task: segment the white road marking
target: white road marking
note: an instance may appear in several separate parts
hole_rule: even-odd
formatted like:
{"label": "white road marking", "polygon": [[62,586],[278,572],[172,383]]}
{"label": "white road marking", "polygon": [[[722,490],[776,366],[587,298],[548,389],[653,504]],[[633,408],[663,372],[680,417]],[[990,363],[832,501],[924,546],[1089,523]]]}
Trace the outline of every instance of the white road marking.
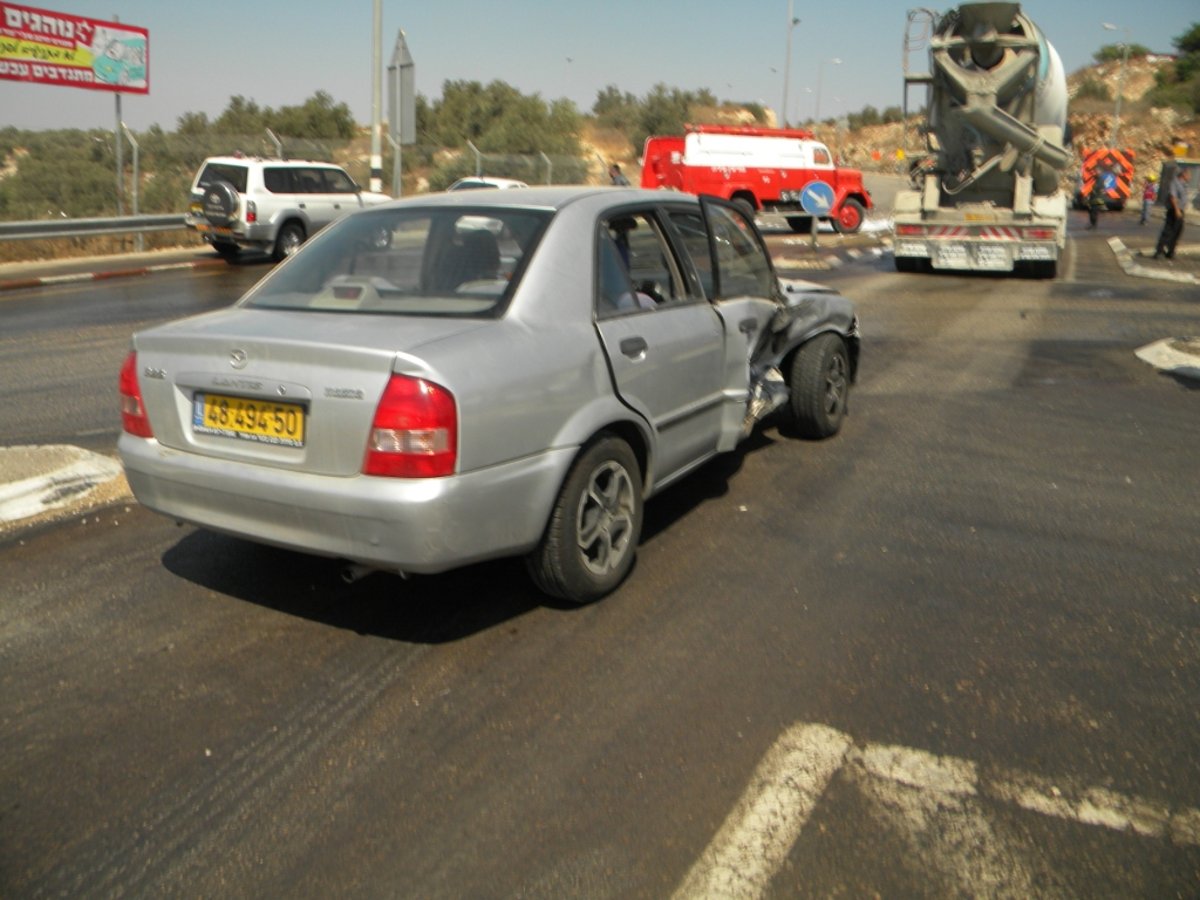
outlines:
{"label": "white road marking", "polygon": [[1055,780],[1017,771],[984,771],[973,761],[900,746],[870,743],[856,748],[851,736],[822,724],[798,723],[787,730],[763,757],[742,797],[673,895],[677,898],[758,898],[765,894],[833,777],[842,772],[872,801],[879,818],[906,835],[918,854],[933,846],[937,855],[922,859],[960,893],[1001,897],[1027,897],[1047,886],[1040,873],[1030,872],[1019,849],[995,833],[988,820],[984,800],[1003,802],[1043,815],[1189,846],[1200,846],[1200,808],[1177,808],[1102,788],[1079,785],[1069,778]]}
{"label": "white road marking", "polygon": [[750,785],[713,840],[676,891],[675,898],[704,898],[728,900],[761,896],[790,851],[831,777],[840,769],[852,742],[845,734],[823,725],[801,724],[790,728],[769,750],[755,772]]}

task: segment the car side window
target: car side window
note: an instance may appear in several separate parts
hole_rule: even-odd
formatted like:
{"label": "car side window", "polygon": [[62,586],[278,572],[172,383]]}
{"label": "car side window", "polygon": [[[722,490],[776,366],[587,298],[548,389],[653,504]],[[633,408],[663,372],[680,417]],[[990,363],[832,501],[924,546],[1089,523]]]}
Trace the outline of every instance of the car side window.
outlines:
{"label": "car side window", "polygon": [[657,221],[647,213],[636,212],[611,217],[600,224],[599,281],[595,308],[599,317],[643,310],[651,310],[680,301],[687,296],[678,267]]}
{"label": "car side window", "polygon": [[727,207],[713,206],[709,208],[710,227],[715,239],[719,277],[719,290],[722,297],[745,296],[770,297],[774,296],[774,280],[769,260],[746,219]]}
{"label": "car side window", "polygon": [[266,190],[273,193],[293,193],[291,181],[291,171],[285,168],[269,167],[263,170],[263,180]]}
{"label": "car side window", "polygon": [[[713,204],[707,208],[713,239],[710,245],[702,217],[693,213],[671,212],[671,220],[680,234],[699,276],[707,296],[714,300],[740,296],[770,297],[774,295],[774,279],[769,261],[746,219],[728,207]],[[716,260],[712,255],[715,246]]]}
{"label": "car side window", "polygon": [[337,193],[354,193],[356,190],[356,186],[352,179],[343,171],[339,169],[324,169],[323,173],[325,185],[324,192]]}
{"label": "car side window", "polygon": [[326,192],[320,170],[311,168],[297,168],[292,170],[293,192],[314,194]]}
{"label": "car side window", "polygon": [[685,250],[699,277],[705,296],[711,299],[715,292],[713,272],[707,233],[702,216],[697,213],[676,210],[669,213],[670,220],[682,240]]}

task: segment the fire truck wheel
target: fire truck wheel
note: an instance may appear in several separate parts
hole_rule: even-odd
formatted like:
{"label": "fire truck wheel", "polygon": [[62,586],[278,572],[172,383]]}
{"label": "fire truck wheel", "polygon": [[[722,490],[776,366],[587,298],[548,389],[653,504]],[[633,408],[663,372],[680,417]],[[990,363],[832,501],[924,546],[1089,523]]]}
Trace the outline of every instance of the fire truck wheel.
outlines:
{"label": "fire truck wheel", "polygon": [[860,231],[864,218],[864,209],[861,203],[853,199],[847,199],[843,204],[833,220],[833,225],[838,232],[844,234],[853,234]]}

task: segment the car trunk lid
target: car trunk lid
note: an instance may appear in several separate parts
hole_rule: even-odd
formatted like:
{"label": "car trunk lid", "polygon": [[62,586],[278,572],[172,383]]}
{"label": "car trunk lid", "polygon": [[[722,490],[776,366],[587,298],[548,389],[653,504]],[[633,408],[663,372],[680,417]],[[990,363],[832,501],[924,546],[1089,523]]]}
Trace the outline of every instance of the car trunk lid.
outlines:
{"label": "car trunk lid", "polygon": [[351,476],[361,472],[369,432],[377,405],[392,372],[432,375],[419,349],[481,326],[479,321],[251,310],[234,308],[139,334],[136,344],[138,377],[155,438],[165,447],[210,456],[325,475]]}

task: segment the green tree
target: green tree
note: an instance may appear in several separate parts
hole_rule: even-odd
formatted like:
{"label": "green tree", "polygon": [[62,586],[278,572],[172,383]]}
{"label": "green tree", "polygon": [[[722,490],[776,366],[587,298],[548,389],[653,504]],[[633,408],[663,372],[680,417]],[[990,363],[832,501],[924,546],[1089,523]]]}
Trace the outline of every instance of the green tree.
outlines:
{"label": "green tree", "polygon": [[[1093,59],[1098,63],[1103,63],[1119,61],[1123,59],[1125,54],[1125,44],[1111,44],[1103,46],[1093,54]],[[1153,53],[1149,48],[1141,44],[1131,43],[1129,47],[1129,59],[1143,58]]]}
{"label": "green tree", "polygon": [[599,92],[592,108],[592,113],[601,125],[627,132],[636,125],[640,110],[640,105],[635,95],[629,92],[622,92],[614,85],[609,84]]}
{"label": "green tree", "polygon": [[268,115],[253,101],[249,101],[239,95],[231,98],[226,108],[213,124],[214,130],[223,134],[236,135],[258,135],[268,127]]}
{"label": "green tree", "polygon": [[1189,30],[1176,37],[1173,42],[1179,54],[1174,63],[1156,72],[1156,87],[1150,92],[1149,99],[1153,106],[1174,106],[1186,108],[1194,112],[1200,112],[1200,23],[1194,23]]}
{"label": "green tree", "polygon": [[264,116],[276,133],[308,139],[351,139],[358,130],[350,109],[346,103],[336,103],[326,91],[319,91],[300,106],[284,107],[273,113],[269,111]]}

